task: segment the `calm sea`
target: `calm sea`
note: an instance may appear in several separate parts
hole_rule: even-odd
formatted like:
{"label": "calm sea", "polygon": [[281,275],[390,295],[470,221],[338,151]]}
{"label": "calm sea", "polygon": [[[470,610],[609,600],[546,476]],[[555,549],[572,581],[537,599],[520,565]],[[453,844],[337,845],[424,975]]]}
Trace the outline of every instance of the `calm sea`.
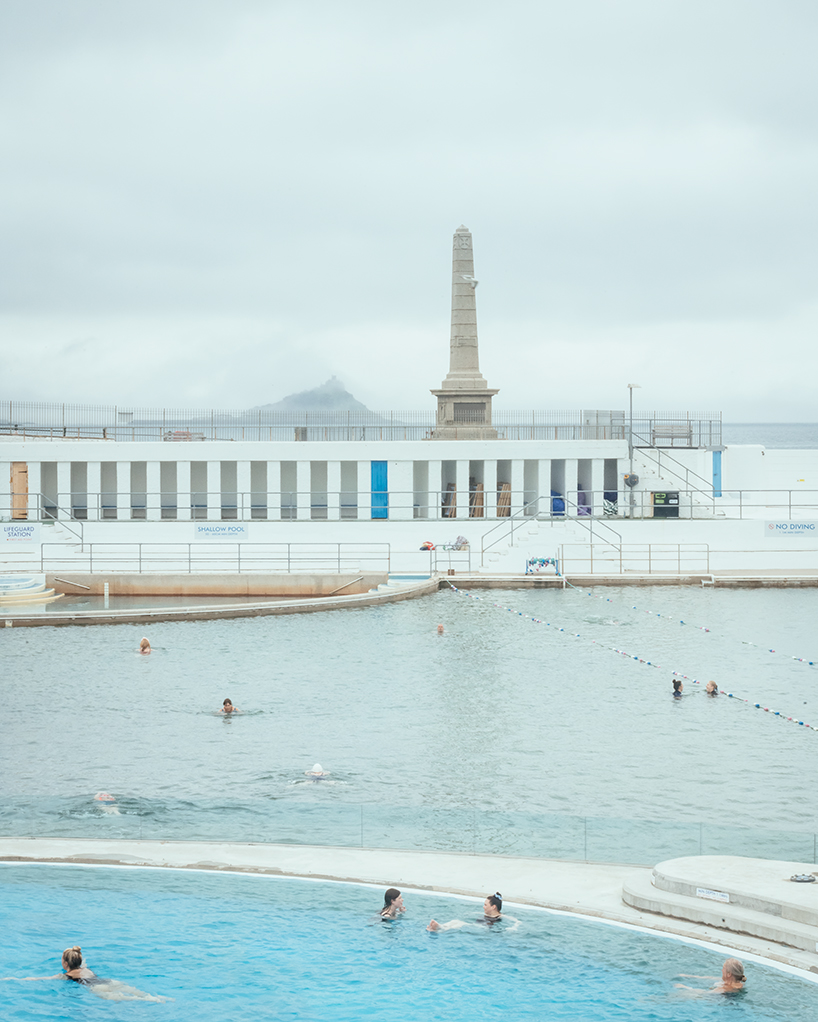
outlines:
{"label": "calm sea", "polygon": [[724,422],[723,427],[723,441],[724,445],[737,444],[759,444],[769,448],[800,449],[818,449],[818,423],[734,423]]}

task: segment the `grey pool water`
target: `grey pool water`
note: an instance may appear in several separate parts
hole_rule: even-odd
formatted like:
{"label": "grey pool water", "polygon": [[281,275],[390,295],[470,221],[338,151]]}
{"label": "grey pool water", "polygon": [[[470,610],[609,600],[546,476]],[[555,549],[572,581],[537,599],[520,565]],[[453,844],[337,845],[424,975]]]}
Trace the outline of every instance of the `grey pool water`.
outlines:
{"label": "grey pool water", "polygon": [[[814,634],[815,590],[739,591],[625,587],[584,592],[553,590],[479,591],[480,601],[450,591],[385,607],[284,617],[154,624],[147,632],[156,652],[147,658],[134,652],[146,625],[0,630],[2,721],[0,828],[1,833],[197,837],[441,847],[648,861],[665,855],[729,850],[813,861],[816,814],[812,782],[818,766],[818,733],[725,697],[712,700],[688,682],[683,700],[670,699],[671,670],[677,670],[818,725],[818,669],[789,657],[818,658]],[[91,796],[101,788],[118,796],[120,815],[107,815]],[[629,843],[627,819],[649,820],[639,848]],[[496,602],[566,628],[562,633],[491,605]],[[331,772],[330,782],[312,783],[303,776],[316,760]],[[229,720],[216,713],[226,695],[244,712]],[[662,665],[660,671],[608,650],[611,645]],[[769,831],[752,841],[741,828]]]}

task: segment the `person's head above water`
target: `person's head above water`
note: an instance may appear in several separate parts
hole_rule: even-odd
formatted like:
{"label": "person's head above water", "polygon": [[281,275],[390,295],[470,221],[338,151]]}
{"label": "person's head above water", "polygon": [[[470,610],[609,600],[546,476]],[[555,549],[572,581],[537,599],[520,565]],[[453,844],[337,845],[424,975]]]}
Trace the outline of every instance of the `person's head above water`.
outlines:
{"label": "person's head above water", "polygon": [[232,701],[228,698],[223,699],[223,706],[225,710],[232,711],[233,707]]}
{"label": "person's head above water", "polygon": [[151,648],[150,643],[147,637],[143,637],[140,641],[139,648],[140,653],[151,653]]}
{"label": "person's head above water", "polygon": [[722,979],[725,984],[737,986],[746,982],[746,978],[742,962],[734,958],[729,958],[724,962],[722,972]]}
{"label": "person's head above water", "polygon": [[398,889],[390,888],[386,890],[384,897],[384,909],[391,907],[392,903],[401,897],[401,893]]}
{"label": "person's head above water", "polygon": [[498,891],[493,895],[487,896],[484,902],[484,914],[488,916],[499,915],[502,911],[502,895]]}
{"label": "person's head above water", "polygon": [[673,679],[672,683],[673,687],[673,695],[680,695],[682,691],[683,687],[683,682],[679,679]]}
{"label": "person's head above water", "polygon": [[711,696],[718,696],[718,687],[716,683],[712,680],[707,682],[706,687],[706,693]]}
{"label": "person's head above water", "polygon": [[63,968],[68,972],[81,967],[83,959],[82,951],[80,947],[76,945],[65,950],[62,955],[62,960]]}

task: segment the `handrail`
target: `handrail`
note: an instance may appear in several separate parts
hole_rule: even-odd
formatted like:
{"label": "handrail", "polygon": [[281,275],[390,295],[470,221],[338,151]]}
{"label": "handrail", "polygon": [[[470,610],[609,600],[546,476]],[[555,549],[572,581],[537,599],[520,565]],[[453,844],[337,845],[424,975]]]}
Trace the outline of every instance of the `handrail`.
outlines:
{"label": "handrail", "polygon": [[[641,452],[645,452],[651,450],[655,450],[657,454],[657,466],[661,472],[661,460],[662,456],[680,466],[685,472],[685,481],[687,489],[699,490],[707,495],[708,499],[712,499],[712,493],[713,487],[712,480],[708,480],[672,456],[666,453],[666,449],[659,448],[654,444],[646,441],[647,446],[637,448]],[[700,480],[711,493],[708,494],[696,487],[690,487],[688,480],[689,474]],[[633,436],[645,441],[645,438],[634,432]]]}
{"label": "handrail", "polygon": [[[84,547],[84,531],[82,523],[74,517],[73,510],[65,508],[49,500],[47,508],[46,505],[46,497],[41,493],[34,494],[39,498],[39,503],[41,518],[50,520],[60,525],[79,538],[82,547]],[[75,522],[80,531],[67,524],[66,518],[70,521]],[[50,514],[52,509],[58,512],[58,515]]]}
{"label": "handrail", "polygon": [[510,531],[511,536],[513,537],[514,525],[515,520],[521,517],[525,517],[529,522],[535,516],[526,513],[531,506],[538,503],[542,498],[538,496],[531,501],[523,505],[523,507],[512,515],[503,518],[494,526],[481,536],[481,560],[486,551],[501,541],[504,537],[503,535],[498,536],[488,545],[485,544],[486,537],[500,528],[507,527]]}

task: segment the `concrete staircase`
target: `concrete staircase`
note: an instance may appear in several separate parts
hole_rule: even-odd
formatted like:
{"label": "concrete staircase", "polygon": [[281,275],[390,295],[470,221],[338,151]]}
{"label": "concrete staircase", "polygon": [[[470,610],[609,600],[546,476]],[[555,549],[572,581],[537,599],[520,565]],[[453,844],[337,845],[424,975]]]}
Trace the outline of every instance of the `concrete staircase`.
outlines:
{"label": "concrete staircase", "polygon": [[58,593],[52,588],[46,588],[44,573],[43,575],[8,575],[0,576],[0,608],[10,608],[15,606],[48,603],[60,598],[63,594]]}
{"label": "concrete staircase", "polygon": [[[657,865],[649,876],[633,877],[624,884],[622,896],[625,904],[640,910],[750,936],[815,953],[818,948],[818,873],[814,864],[810,864],[732,856],[696,856],[669,860]],[[793,875],[816,876],[815,883],[800,883],[789,880]]]}

